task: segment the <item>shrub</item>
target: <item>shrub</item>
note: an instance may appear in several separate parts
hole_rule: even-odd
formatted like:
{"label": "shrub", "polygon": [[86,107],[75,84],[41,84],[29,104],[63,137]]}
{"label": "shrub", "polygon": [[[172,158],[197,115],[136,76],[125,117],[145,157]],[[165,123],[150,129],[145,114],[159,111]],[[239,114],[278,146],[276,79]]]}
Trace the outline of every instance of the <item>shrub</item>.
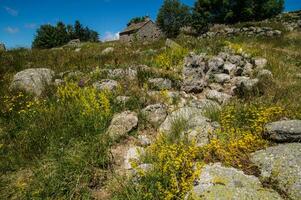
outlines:
{"label": "shrub", "polygon": [[184,199],[191,190],[193,186],[193,182],[198,176],[200,172],[201,163],[195,162],[198,155],[198,148],[194,142],[188,143],[181,141],[176,143],[172,143],[162,134],[153,145],[149,147],[146,160],[154,165],[150,171],[144,172],[138,169],[139,176],[138,183],[134,184],[130,182],[123,190],[119,190],[115,195],[115,199],[130,199],[161,200]]}
{"label": "shrub", "polygon": [[189,53],[187,49],[183,48],[176,48],[174,49],[168,49],[164,51],[155,57],[154,64],[158,67],[166,70],[175,69],[182,66],[184,58]]}
{"label": "shrub", "polygon": [[246,105],[241,106],[235,105],[230,105],[224,108],[220,115],[220,120],[221,128],[216,130],[210,143],[202,149],[204,158],[208,162],[213,161],[219,161],[225,164],[234,166],[235,167],[243,168],[248,171],[249,171],[253,168],[248,159],[248,154],[265,147],[269,144],[263,137],[264,125],[269,122],[278,119],[283,115],[284,111],[281,107],[273,106],[272,107],[254,104]]}

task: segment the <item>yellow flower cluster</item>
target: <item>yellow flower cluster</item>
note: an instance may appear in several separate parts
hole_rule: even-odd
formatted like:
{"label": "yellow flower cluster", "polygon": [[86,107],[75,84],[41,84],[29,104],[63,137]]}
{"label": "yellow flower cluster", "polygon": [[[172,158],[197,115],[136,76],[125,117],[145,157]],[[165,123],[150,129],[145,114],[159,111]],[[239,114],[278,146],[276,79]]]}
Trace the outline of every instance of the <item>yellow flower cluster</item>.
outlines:
{"label": "yellow flower cluster", "polygon": [[106,91],[98,92],[95,88],[91,87],[87,87],[83,88],[79,87],[76,83],[72,83],[70,82],[65,85],[58,88],[57,92],[57,96],[59,100],[62,104],[71,104],[76,106],[80,111],[83,116],[90,116],[96,113],[100,113],[104,116],[108,116],[111,115],[110,96],[111,95],[109,91]]}
{"label": "yellow flower cluster", "polygon": [[[221,114],[221,128],[215,131],[215,137],[207,146],[203,148],[203,152],[205,160],[212,161],[221,161],[226,164],[235,166],[240,167],[244,166],[249,153],[253,152],[264,147],[268,145],[268,141],[264,140],[262,136],[264,129],[264,125],[269,122],[283,115],[284,111],[282,108],[276,106],[272,107],[268,107],[255,105],[249,105],[241,110],[239,113],[235,107],[236,106],[228,106]],[[242,123],[242,126],[238,126],[239,123]]]}
{"label": "yellow flower cluster", "polygon": [[161,68],[166,69],[168,70],[178,66],[181,66],[184,58],[187,55],[189,51],[187,49],[183,48],[177,48],[173,49],[168,49],[156,56],[154,61],[156,66],[160,67]]}
{"label": "yellow flower cluster", "polygon": [[159,177],[155,184],[160,194],[156,195],[165,200],[178,199],[184,199],[188,192],[190,192],[193,186],[193,181],[199,176],[201,164],[196,162],[197,157],[199,154],[199,150],[195,143],[193,142],[189,144],[183,142],[175,143],[169,143],[164,136],[160,136],[158,140],[149,148],[149,152],[153,159],[154,170],[149,173],[155,174]]}

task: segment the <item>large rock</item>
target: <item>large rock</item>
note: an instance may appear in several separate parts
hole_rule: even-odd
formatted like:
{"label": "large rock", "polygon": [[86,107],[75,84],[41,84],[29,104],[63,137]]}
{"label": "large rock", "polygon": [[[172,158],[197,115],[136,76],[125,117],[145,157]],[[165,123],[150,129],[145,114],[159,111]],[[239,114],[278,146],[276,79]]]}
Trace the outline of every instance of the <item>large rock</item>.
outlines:
{"label": "large rock", "polygon": [[159,90],[166,90],[171,89],[172,85],[172,81],[168,79],[160,78],[152,78],[154,79],[149,79],[148,82],[151,88]]}
{"label": "large rock", "polygon": [[4,44],[2,43],[0,43],[0,53],[2,51],[6,51],[6,48]]}
{"label": "large rock", "polygon": [[167,113],[167,109],[165,105],[163,104],[153,104],[155,105],[150,105],[143,109],[142,112],[145,117],[147,121],[148,122],[152,125],[156,127],[157,127],[166,119]]}
{"label": "large rock", "polygon": [[25,91],[25,92],[39,96],[41,95],[43,91],[45,91],[46,87],[52,83],[52,80],[54,76],[54,72],[52,70],[45,68],[37,68],[35,69],[27,69],[17,73],[14,77],[10,87],[11,90]]}
{"label": "large rock", "polygon": [[285,193],[288,198],[293,200],[297,200],[301,199],[301,143],[290,143],[288,144],[282,144],[277,146],[266,148],[268,149],[258,151],[252,154],[251,160],[254,164],[258,166],[261,172],[261,177],[262,181],[267,182],[271,184],[276,188],[283,193]]}
{"label": "large rock", "polygon": [[206,96],[208,99],[216,101],[221,104],[225,104],[226,103],[230,100],[232,96],[225,93],[219,92],[215,90],[209,90],[208,92],[207,90]]}
{"label": "large rock", "polygon": [[[208,143],[209,135],[213,130],[213,128],[210,123],[209,119],[203,116],[203,110],[201,109],[189,107],[183,107],[171,113],[161,125],[159,129],[159,132],[169,134],[178,134],[181,138],[185,135],[187,135],[189,140],[190,139],[194,139],[200,146]],[[177,131],[179,130],[183,131],[180,133],[176,133],[173,131]]]}
{"label": "large rock", "polygon": [[252,199],[269,200],[282,199],[278,193],[270,189],[264,188],[260,182],[257,177],[253,176],[246,175],[241,171],[234,168],[223,167],[219,162],[215,164],[205,166],[201,169],[201,173],[199,178],[196,182],[196,184],[193,189],[193,194],[202,199],[209,200],[213,199],[220,200],[248,200]]}
{"label": "large rock", "polygon": [[104,90],[112,91],[116,90],[118,87],[118,82],[114,80],[106,79],[104,80],[103,80],[99,82],[95,82],[93,85],[93,87],[99,91],[106,91]]}
{"label": "large rock", "polygon": [[279,121],[270,123],[265,126],[266,131],[265,132],[265,133],[270,139],[275,141],[278,142],[301,142],[301,120],[289,120],[285,121]]}
{"label": "large rock", "polygon": [[138,124],[138,118],[136,113],[134,112],[126,111],[119,114],[114,115],[114,116],[108,129],[107,134],[113,138],[117,138],[121,136],[125,136],[128,133],[136,128]]}

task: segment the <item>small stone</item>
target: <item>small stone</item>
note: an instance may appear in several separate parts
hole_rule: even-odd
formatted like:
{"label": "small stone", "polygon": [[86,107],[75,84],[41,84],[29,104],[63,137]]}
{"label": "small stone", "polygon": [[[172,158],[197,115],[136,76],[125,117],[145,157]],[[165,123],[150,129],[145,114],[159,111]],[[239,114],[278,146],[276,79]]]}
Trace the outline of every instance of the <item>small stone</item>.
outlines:
{"label": "small stone", "polygon": [[148,82],[151,88],[159,90],[167,90],[171,89],[172,85],[172,84],[171,80],[162,78],[152,78],[154,79],[149,79]]}
{"label": "small stone", "polygon": [[231,75],[234,75],[237,68],[236,65],[235,65],[231,63],[225,63],[224,66],[224,73]]}
{"label": "small stone", "polygon": [[145,115],[146,120],[153,126],[156,127],[160,125],[165,119],[167,115],[167,109],[165,105],[163,104],[153,104],[155,105],[150,105],[145,108],[142,110],[142,114]]}
{"label": "small stone", "polygon": [[143,135],[139,135],[138,137],[139,141],[142,146],[147,146],[151,145],[151,140],[147,137],[149,136]]}
{"label": "small stone", "polygon": [[223,104],[227,103],[232,97],[232,96],[225,93],[219,92],[215,90],[210,90],[206,93],[206,97],[211,100],[217,101],[218,103]]}
{"label": "small stone", "polygon": [[116,102],[120,104],[126,104],[130,99],[130,97],[126,96],[120,96],[116,97]]}
{"label": "small stone", "polygon": [[209,68],[213,70],[213,71],[217,71],[223,67],[224,64],[224,60],[220,57],[216,56],[212,58],[208,61],[208,64]]}
{"label": "small stone", "polygon": [[116,90],[118,87],[118,82],[114,80],[106,79],[104,80],[103,80],[99,82],[95,82],[93,85],[93,87],[99,91],[106,91],[104,90],[112,91]]}
{"label": "small stone", "polygon": [[247,76],[251,77],[253,74],[253,65],[252,64],[248,62],[244,67],[243,70],[242,76]]}
{"label": "small stone", "polygon": [[231,78],[230,77],[228,74],[224,74],[223,73],[219,74],[214,74],[213,77],[214,75],[214,79],[217,83],[221,84],[224,84],[225,82],[229,82]]}
{"label": "small stone", "polygon": [[263,58],[254,58],[253,61],[256,68],[261,69],[265,68],[267,64],[267,59]]}
{"label": "small stone", "polygon": [[115,114],[108,129],[107,134],[113,138],[117,138],[121,136],[125,136],[128,133],[136,128],[138,124],[138,118],[136,112],[126,111],[118,114]]}

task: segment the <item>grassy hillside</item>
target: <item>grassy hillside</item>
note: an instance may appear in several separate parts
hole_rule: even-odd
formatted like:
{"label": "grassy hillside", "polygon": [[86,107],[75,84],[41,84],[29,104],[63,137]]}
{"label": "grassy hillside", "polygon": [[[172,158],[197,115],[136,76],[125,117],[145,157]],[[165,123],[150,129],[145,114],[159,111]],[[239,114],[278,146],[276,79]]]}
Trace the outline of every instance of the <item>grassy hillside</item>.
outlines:
{"label": "grassy hillside", "polygon": [[[184,58],[190,51],[215,55],[229,44],[253,55],[263,57],[268,60],[268,68],[274,75],[273,81],[265,83],[263,95],[235,98],[220,112],[208,112],[208,116],[226,128],[241,128],[241,134],[230,135],[230,131],[225,133],[225,140],[214,141],[204,149],[182,149],[180,153],[191,155],[190,162],[196,159],[204,163],[220,161],[227,165],[238,167],[250,174],[257,173],[248,159],[248,155],[254,151],[273,144],[258,136],[245,134],[244,126],[253,125],[252,133],[261,134],[263,125],[272,120],[283,118],[301,119],[301,32],[288,32],[279,38],[268,38],[260,37],[254,38],[244,37],[206,39],[199,40],[188,36],[179,36],[176,41],[184,48],[180,51],[174,52],[165,48],[164,40],[147,44],[137,43],[129,45],[116,42],[98,44],[94,43],[87,43],[82,46],[80,52],[76,52],[75,48],[67,47],[63,49],[41,50],[16,49],[5,52],[0,52],[0,112],[0,199],[92,199],[96,191],[106,188],[112,191],[106,192],[116,194],[109,198],[122,199],[144,199],[143,188],[150,187],[149,180],[143,183],[140,187],[134,188],[124,184],[116,186],[116,182],[113,167],[114,159],[111,155],[110,148],[114,145],[124,142],[127,138],[114,141],[105,133],[114,114],[126,110],[130,110],[140,113],[142,108],[153,102],[165,101],[164,96],[160,99],[151,99],[147,94],[148,89],[147,79],[151,77],[166,77],[172,80],[175,87],[179,86],[181,70]],[[59,87],[50,86],[41,98],[35,98],[27,94],[9,92],[9,85],[14,74],[24,69],[46,67],[54,70],[57,74],[70,70],[80,70],[84,75],[68,78],[66,85]],[[99,94],[91,87],[92,83],[108,76],[102,69],[109,69],[135,67],[146,64],[151,70],[138,69],[138,79],[133,81],[119,80],[120,86],[117,92],[103,92]],[[159,140],[155,148],[158,153],[169,148],[170,143],[165,143]],[[137,137],[138,133],[148,129],[141,119],[137,131],[132,132],[129,137]],[[116,103],[115,98],[120,95],[130,96],[130,101],[125,104]],[[107,55],[100,53],[107,47],[114,47],[114,52]],[[78,81],[84,81],[85,90],[78,86]],[[166,177],[156,177],[156,182],[164,181]],[[154,188],[150,195],[157,192]],[[229,142],[233,142],[233,146],[228,146]]]}

